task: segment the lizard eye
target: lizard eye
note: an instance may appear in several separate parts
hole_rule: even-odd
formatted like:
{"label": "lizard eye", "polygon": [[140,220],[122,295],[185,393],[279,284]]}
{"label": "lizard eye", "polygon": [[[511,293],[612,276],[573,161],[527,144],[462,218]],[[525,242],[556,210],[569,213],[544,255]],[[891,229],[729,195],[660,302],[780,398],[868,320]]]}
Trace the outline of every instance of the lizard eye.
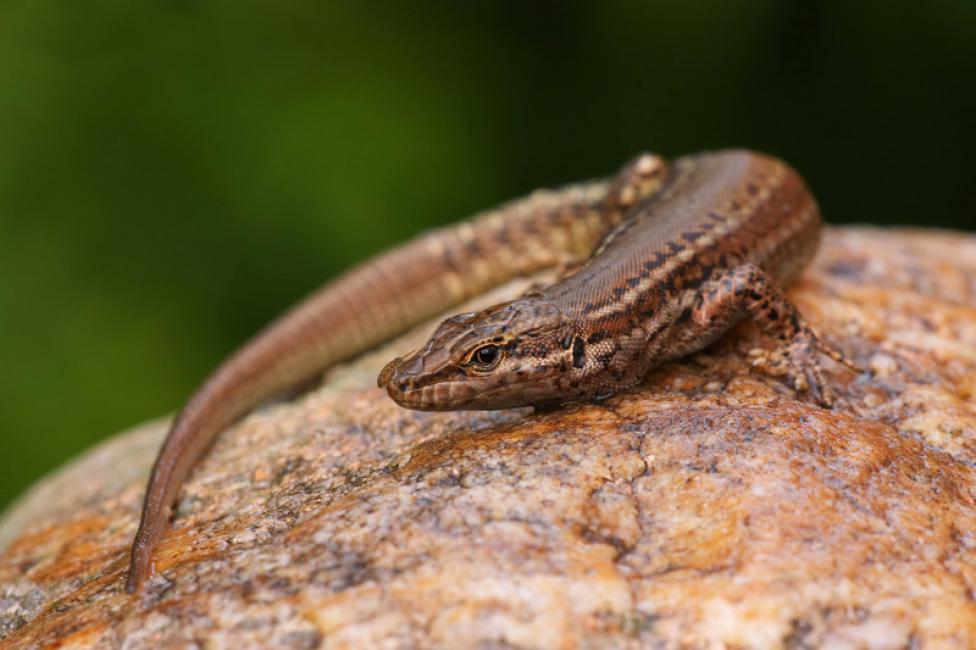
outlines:
{"label": "lizard eye", "polygon": [[495,367],[501,359],[502,355],[501,349],[496,345],[491,344],[482,346],[474,351],[470,358],[470,363],[479,370],[489,370]]}

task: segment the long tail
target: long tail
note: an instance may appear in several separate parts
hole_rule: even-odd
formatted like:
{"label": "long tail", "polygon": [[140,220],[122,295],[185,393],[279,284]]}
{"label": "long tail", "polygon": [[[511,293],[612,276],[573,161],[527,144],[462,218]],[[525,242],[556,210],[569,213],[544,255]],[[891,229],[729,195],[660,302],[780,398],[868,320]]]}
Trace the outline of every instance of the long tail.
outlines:
{"label": "long tail", "polygon": [[621,220],[623,211],[637,198],[656,190],[665,171],[661,159],[645,155],[626,166],[613,183],[593,182],[551,191],[541,191],[448,229],[433,231],[354,268],[283,315],[220,365],[195,393],[176,418],[154,464],[146,492],[139,528],[132,547],[126,591],[139,591],[152,574],[154,553],[179,491],[194,464],[219,433],[263,401],[309,379],[335,363],[345,360],[464,300],[514,277],[556,264],[568,254],[579,256],[587,255],[602,235]]}

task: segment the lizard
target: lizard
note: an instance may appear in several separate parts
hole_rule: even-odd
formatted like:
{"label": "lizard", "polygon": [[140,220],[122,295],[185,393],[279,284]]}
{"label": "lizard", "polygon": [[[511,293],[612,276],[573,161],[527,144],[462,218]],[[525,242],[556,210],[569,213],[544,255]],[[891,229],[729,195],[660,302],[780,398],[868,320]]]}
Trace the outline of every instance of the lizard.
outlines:
{"label": "lizard", "polygon": [[779,343],[779,360],[762,356],[755,362],[773,373],[788,374],[796,390],[809,390],[820,404],[829,406],[833,399],[816,357],[820,352],[856,370],[841,353],[818,336],[781,290],[797,278],[817,250],[822,226],[818,205],[801,177],[783,162],[751,152],[726,151],[679,159],[662,189],[634,207],[625,220],[609,232],[581,268],[549,286],[479,312],[460,314],[443,322],[419,351],[388,363],[377,381],[399,405],[420,410],[493,409],[599,398],[636,385],[652,368],[707,347],[746,315]]}
{"label": "lizard", "polygon": [[516,406],[548,407],[566,402],[600,398],[638,384],[651,368],[708,346],[746,315],[777,341],[780,361],[762,366],[771,373],[788,375],[796,391],[808,390],[821,405],[830,406],[832,394],[822,375],[818,352],[853,367],[838,350],[819,337],[781,291],[800,274],[817,249],[822,222],[817,204],[801,176],[783,161],[747,150],[727,150],[682,157],[670,164],[655,154],[641,154],[630,161],[612,178],[536,192],[448,228],[434,230],[351,269],[284,314],[227,359],[198,388],[173,421],[151,471],[138,530],[132,545],[126,590],[138,593],[154,571],[153,554],[168,522],[181,484],[217,434],[263,401],[321,374],[324,370],[509,279],[576,260],[552,286],[533,289],[514,301],[446,319],[419,350],[389,362],[376,381],[402,407],[424,410],[498,409]]}

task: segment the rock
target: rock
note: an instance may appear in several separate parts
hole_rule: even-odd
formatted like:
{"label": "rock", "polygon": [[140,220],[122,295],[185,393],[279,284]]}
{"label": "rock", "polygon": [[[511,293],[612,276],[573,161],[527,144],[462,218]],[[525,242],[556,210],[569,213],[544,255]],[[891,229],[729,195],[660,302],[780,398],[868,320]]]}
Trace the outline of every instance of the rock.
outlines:
{"label": "rock", "polygon": [[[859,228],[829,230],[818,260],[791,293],[812,324],[866,370],[860,376],[824,360],[840,400],[827,411],[750,367],[749,350],[767,344],[748,322],[706,352],[656,371],[640,389],[604,401],[545,412],[420,413],[399,409],[373,382],[384,360],[420,342],[429,326],[330,373],[325,385],[293,402],[265,407],[222,435],[183,490],[177,518],[159,550],[158,575],[139,597],[123,592],[123,578],[146,474],[165,425],[159,422],[109,441],[37,485],[0,523],[0,637],[5,648],[202,646],[234,648],[497,647],[971,647],[976,646],[976,238],[956,233]],[[482,302],[519,292],[516,282]]]}

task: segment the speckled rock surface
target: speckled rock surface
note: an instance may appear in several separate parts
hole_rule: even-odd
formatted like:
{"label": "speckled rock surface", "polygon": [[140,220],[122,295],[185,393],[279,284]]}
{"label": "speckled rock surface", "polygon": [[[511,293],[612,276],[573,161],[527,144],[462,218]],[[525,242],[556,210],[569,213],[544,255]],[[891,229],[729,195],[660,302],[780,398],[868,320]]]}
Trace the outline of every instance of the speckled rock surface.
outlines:
{"label": "speckled rock surface", "polygon": [[[747,323],[710,350],[654,373],[643,387],[605,401],[547,412],[417,413],[398,408],[372,382],[382,362],[422,339],[425,328],[331,373],[323,386],[293,402],[264,408],[224,434],[183,491],[177,518],[160,551],[157,576],[138,598],[122,591],[127,547],[135,530],[143,483],[164,425],[152,424],[108,442],[38,485],[0,523],[0,646],[94,648],[645,647],[976,647],[976,238],[953,233],[845,229],[830,231],[815,265],[791,292],[810,321],[866,370],[862,375],[826,365],[841,400],[832,412],[816,407],[749,366],[749,350],[765,343]],[[520,291],[515,283],[493,298]]]}

